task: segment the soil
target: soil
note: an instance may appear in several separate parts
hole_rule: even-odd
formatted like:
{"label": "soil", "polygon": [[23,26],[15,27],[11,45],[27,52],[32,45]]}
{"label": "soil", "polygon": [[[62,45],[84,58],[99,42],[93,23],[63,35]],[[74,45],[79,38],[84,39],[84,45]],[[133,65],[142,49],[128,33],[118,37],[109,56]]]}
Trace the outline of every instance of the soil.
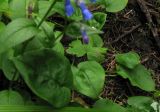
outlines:
{"label": "soil", "polygon": [[[111,48],[109,49],[111,50],[107,53],[106,60],[104,66],[108,73],[106,77],[106,84],[104,89],[102,93],[102,97],[111,99],[116,102],[120,104],[125,104],[127,100],[128,97],[132,96],[145,95],[147,96],[152,94],[153,93],[148,93],[141,90],[135,87],[131,86],[131,85],[128,80],[123,79],[120,77],[114,77],[114,75],[113,71],[115,68],[115,54],[120,52],[123,53],[131,51],[134,51],[138,53],[141,57],[141,63],[151,70],[153,74],[153,78],[154,78],[156,82],[156,86],[157,90],[160,90],[160,46],[157,45],[160,44],[160,1],[156,0],[129,0],[129,4],[128,5],[124,10],[119,12],[120,13],[112,14],[108,13],[108,16],[106,24],[104,28],[104,33],[105,31],[103,38],[105,43],[105,47]],[[152,21],[152,23],[151,23],[146,15],[146,12],[143,11],[144,7],[139,6],[144,3],[149,13],[149,17]],[[136,1],[143,1],[141,4]],[[156,31],[157,35],[155,36],[154,34]]]}

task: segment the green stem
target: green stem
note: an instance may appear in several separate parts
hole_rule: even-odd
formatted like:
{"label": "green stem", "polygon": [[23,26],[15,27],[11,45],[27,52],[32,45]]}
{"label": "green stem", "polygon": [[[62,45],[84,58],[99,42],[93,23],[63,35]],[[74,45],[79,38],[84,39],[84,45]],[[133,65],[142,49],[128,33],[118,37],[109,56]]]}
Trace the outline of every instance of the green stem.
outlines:
{"label": "green stem", "polygon": [[64,26],[58,23],[53,21],[53,23],[60,27],[64,28]]}
{"label": "green stem", "polygon": [[42,19],[39,23],[37,27],[39,28],[48,15],[52,9],[52,8],[56,3],[57,0],[54,0],[45,14]]}

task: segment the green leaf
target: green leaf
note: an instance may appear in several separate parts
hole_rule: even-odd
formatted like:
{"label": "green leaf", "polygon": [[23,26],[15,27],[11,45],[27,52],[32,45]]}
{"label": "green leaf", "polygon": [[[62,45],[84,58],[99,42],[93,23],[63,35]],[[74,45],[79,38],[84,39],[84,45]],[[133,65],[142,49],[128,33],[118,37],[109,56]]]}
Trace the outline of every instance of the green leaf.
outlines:
{"label": "green leaf", "polygon": [[16,74],[16,69],[13,63],[11,63],[13,62],[7,59],[4,59],[3,62],[2,67],[2,71],[3,69],[4,74],[8,80],[15,80],[17,79],[14,79],[14,75]]}
{"label": "green leaf", "polygon": [[118,54],[117,54],[115,58],[117,63],[126,67],[130,69],[132,69],[137,65],[140,63],[140,58],[138,54],[134,52],[128,52],[130,53]]}
{"label": "green leaf", "polygon": [[74,67],[72,67],[72,70],[74,78],[74,86],[75,90],[76,90],[81,93],[92,98],[97,98],[102,90],[104,85],[105,78],[105,74],[104,70],[100,64],[94,61],[87,61],[85,62],[81,62],[78,66],[78,68]]}
{"label": "green leaf", "polygon": [[86,54],[86,46],[84,46],[80,40],[74,40],[76,41],[72,41],[69,45],[71,47],[68,48],[66,52],[69,54],[76,55],[78,57],[80,57]]}
{"label": "green leaf", "polygon": [[89,51],[88,49],[87,56],[88,60],[100,62],[103,62],[105,60],[105,56],[107,48],[96,47],[92,47]]}
{"label": "green leaf", "polygon": [[56,42],[53,48],[52,49],[57,52],[63,55],[64,55],[64,48],[62,43],[60,42]]}
{"label": "green leaf", "polygon": [[26,18],[27,17],[26,14],[27,10],[26,12],[26,4],[27,0],[11,0],[9,6],[10,4],[10,12],[9,16],[12,20],[18,18]]}
{"label": "green leaf", "polygon": [[[37,7],[38,2],[37,1],[39,0],[10,0],[10,4],[9,2],[10,7],[10,11],[8,15],[13,21],[13,19],[22,18],[29,18],[33,15],[31,14],[33,13],[37,13],[38,9],[38,5]],[[30,11],[28,10],[32,9],[32,13]]]}
{"label": "green leaf", "polygon": [[79,40],[74,40],[76,41],[72,41],[69,45],[70,47],[65,51],[69,54],[76,55],[77,57],[81,57],[85,55],[86,54],[87,54],[87,58],[92,61],[102,62],[105,58],[106,50],[108,49],[104,48],[98,47],[93,47],[91,46],[92,42],[90,45],[81,44],[83,43]]}
{"label": "green leaf", "polygon": [[[31,40],[27,41],[27,44],[25,44],[22,46],[22,50],[23,52],[21,53],[25,52],[37,50],[44,48],[43,44],[42,44],[38,38],[35,37]],[[21,48],[19,46],[16,47]],[[24,48],[25,45],[25,50]],[[19,54],[21,54],[20,52]]]}
{"label": "green leaf", "polygon": [[5,24],[2,22],[0,22],[0,32],[3,31],[4,27],[5,29]]}
{"label": "green leaf", "polygon": [[0,102],[0,106],[3,105],[24,105],[24,102],[22,97],[18,92],[10,90],[2,90],[4,91],[0,91],[0,100],[1,98]]}
{"label": "green leaf", "polygon": [[[38,13],[40,17],[43,17],[47,11],[51,3],[52,2],[41,0],[39,0],[38,3],[39,9],[39,13]],[[51,15],[50,13],[49,15]]]}
{"label": "green leaf", "polygon": [[94,47],[102,47],[104,43],[103,42],[102,38],[98,35],[94,35],[96,34],[92,35],[89,35],[89,44]]}
{"label": "green leaf", "polygon": [[72,23],[67,26],[65,33],[67,33],[65,34],[73,38],[81,37],[81,28],[84,27],[85,28],[88,35],[92,35],[90,34],[94,35],[92,34],[98,34],[103,32],[99,30],[94,27],[91,27],[86,25],[79,22],[74,22]]}
{"label": "green leaf", "polygon": [[56,31],[54,32],[56,40],[54,44],[54,47],[52,49],[57,52],[58,52],[63,55],[64,55],[64,51],[65,51],[63,44],[60,42],[63,36],[63,33],[59,31]]}
{"label": "green leaf", "polygon": [[98,12],[93,14],[94,15],[93,19],[87,22],[89,26],[94,27],[100,30],[101,30],[104,25],[105,24],[107,15],[106,14],[101,12]]}
{"label": "green leaf", "polygon": [[8,0],[0,0],[0,12],[6,12],[10,9],[9,8]]}
{"label": "green leaf", "polygon": [[142,65],[140,64],[134,67],[136,68],[133,69],[129,69],[122,66],[120,66],[118,65],[116,69],[117,69],[117,74],[123,77],[124,78],[128,78],[133,86],[136,86],[146,91],[154,91],[155,89],[155,83],[151,76],[151,73]]}
{"label": "green leaf", "polygon": [[153,103],[153,99],[151,97],[139,96],[132,96],[134,97],[129,97],[128,101],[127,101],[130,106],[143,110],[150,112],[151,108],[152,110],[151,104]]}
{"label": "green leaf", "polygon": [[94,104],[94,108],[98,109],[102,109],[106,111],[104,112],[126,112],[126,109],[119,105],[107,99],[101,99],[95,102],[97,103]]}
{"label": "green leaf", "polygon": [[105,0],[106,7],[106,11],[109,12],[116,12],[120,11],[125,8],[128,2],[128,0]]}
{"label": "green leaf", "polygon": [[[55,26],[54,24],[49,22],[43,21],[42,25],[40,27],[41,31],[42,32],[38,34],[37,37],[38,38],[39,38],[42,43],[47,47],[51,47],[49,48],[53,47],[55,39],[55,35],[53,31],[53,30]],[[38,25],[41,20],[41,18],[37,16],[35,19],[34,19],[37,24]]]}
{"label": "green leaf", "polygon": [[36,35],[39,31],[36,27],[36,25],[31,20],[22,18],[18,18],[20,19],[17,19],[8,24],[4,31],[2,33],[1,31],[0,38],[0,53],[1,53],[21,43],[25,42],[25,41],[30,39]]}
{"label": "green leaf", "polygon": [[[63,16],[65,16],[65,12],[64,7],[62,7],[64,4],[64,2],[58,2],[58,0],[48,15],[48,17],[56,13],[58,13]],[[42,17],[44,16],[52,2],[53,1],[48,1],[41,0],[37,1],[39,2],[39,16]]]}
{"label": "green leaf", "polygon": [[43,49],[45,50],[39,50],[26,53],[25,54],[14,59],[13,61],[25,81],[30,88],[36,95],[52,104],[55,107],[61,107],[66,105],[70,100],[71,95],[70,88],[72,88],[72,81],[73,81],[71,69],[69,61],[63,56],[56,52],[51,50],[47,50]]}
{"label": "green leaf", "polygon": [[133,107],[127,107],[126,109],[128,110],[125,112],[150,112],[148,111],[147,111]]}
{"label": "green leaf", "polygon": [[14,64],[10,59],[13,57],[14,53],[13,49],[12,49],[4,53],[2,53],[1,57],[2,55],[2,61],[1,59],[2,63],[1,67],[2,65],[2,70],[4,74],[7,79],[12,81],[13,79],[13,81],[17,80],[17,79],[19,75],[16,68]]}

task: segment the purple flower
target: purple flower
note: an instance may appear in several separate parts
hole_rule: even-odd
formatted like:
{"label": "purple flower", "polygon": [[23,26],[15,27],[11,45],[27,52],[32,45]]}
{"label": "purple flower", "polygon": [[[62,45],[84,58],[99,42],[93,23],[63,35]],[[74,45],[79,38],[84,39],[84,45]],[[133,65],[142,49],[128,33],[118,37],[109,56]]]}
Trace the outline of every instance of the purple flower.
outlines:
{"label": "purple flower", "polygon": [[91,12],[88,10],[83,1],[80,0],[78,4],[81,10],[84,20],[88,20],[92,19],[93,16]]}
{"label": "purple flower", "polygon": [[70,0],[65,0],[65,11],[67,16],[70,16],[74,13],[74,9],[72,5],[71,4]]}
{"label": "purple flower", "polygon": [[82,37],[84,43],[87,44],[89,43],[89,39],[87,35],[86,30],[82,29],[81,31]]}

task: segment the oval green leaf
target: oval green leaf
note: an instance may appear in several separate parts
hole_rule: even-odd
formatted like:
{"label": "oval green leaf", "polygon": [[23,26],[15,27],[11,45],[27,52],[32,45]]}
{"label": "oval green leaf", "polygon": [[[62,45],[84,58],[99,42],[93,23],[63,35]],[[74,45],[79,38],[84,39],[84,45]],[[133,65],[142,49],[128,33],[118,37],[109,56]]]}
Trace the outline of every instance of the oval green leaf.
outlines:
{"label": "oval green leaf", "polygon": [[151,104],[152,104],[154,100],[150,97],[142,96],[132,96],[134,97],[129,97],[128,101],[127,101],[129,105],[135,108],[142,109],[140,110],[145,110],[146,112],[150,112],[151,108],[152,110]]}
{"label": "oval green leaf", "polygon": [[140,63],[140,58],[138,54],[134,52],[127,52],[129,53],[117,54],[115,58],[117,63],[126,67],[130,69],[132,69],[137,65]]}
{"label": "oval green leaf", "polygon": [[0,53],[1,53],[21,43],[22,43],[27,40],[34,37],[39,31],[34,22],[28,19],[22,18],[18,18],[20,19],[17,19],[8,24],[6,28],[1,32],[0,37]]}
{"label": "oval green leaf", "polygon": [[81,62],[78,66],[78,68],[74,67],[72,67],[73,74],[74,78],[74,86],[75,90],[76,90],[81,93],[92,98],[97,98],[102,90],[104,85],[105,78],[105,74],[104,70],[100,64],[94,61],[87,61],[85,62]]}
{"label": "oval green leaf", "polygon": [[24,101],[23,98],[18,92],[10,90],[2,90],[4,91],[0,91],[0,105],[24,105]]}
{"label": "oval green leaf", "polygon": [[24,55],[14,59],[14,63],[24,79],[27,84],[34,93],[38,96],[52,104],[55,107],[61,107],[66,105],[70,100],[70,98],[71,94],[70,89],[72,86],[72,81],[73,81],[70,63],[69,62],[66,58],[58,53],[51,50],[36,50],[38,51],[34,51],[26,53]]}
{"label": "oval green leaf", "polygon": [[128,78],[133,86],[136,86],[146,91],[154,91],[155,89],[155,83],[151,76],[151,73],[142,65],[141,64],[137,65],[134,69],[129,69],[125,67],[121,66],[117,66],[117,74],[122,76],[124,78]]}
{"label": "oval green leaf", "polygon": [[106,111],[104,112],[117,112],[118,109],[118,112],[126,112],[126,109],[123,107],[115,103],[110,100],[106,99],[101,99],[95,102],[97,103],[94,104],[94,108],[99,109],[103,110],[102,109]]}
{"label": "oval green leaf", "polygon": [[27,13],[26,8],[26,2],[27,4],[26,0],[10,0],[10,5],[9,3],[10,7],[10,12],[8,16],[13,20],[13,19],[20,18],[25,18],[26,16],[26,11]]}
{"label": "oval green leaf", "polygon": [[109,12],[116,12],[120,11],[125,8],[128,2],[128,0],[105,0],[106,4],[106,11]]}

